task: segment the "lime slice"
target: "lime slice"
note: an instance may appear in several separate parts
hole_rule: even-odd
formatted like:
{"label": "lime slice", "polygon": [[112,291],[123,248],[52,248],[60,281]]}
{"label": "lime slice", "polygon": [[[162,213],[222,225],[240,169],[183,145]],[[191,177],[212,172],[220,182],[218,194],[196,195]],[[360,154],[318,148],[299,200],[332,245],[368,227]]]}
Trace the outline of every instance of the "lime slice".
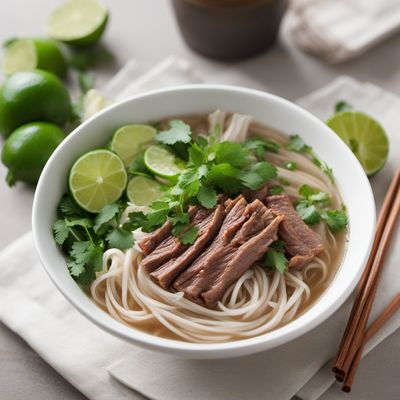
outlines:
{"label": "lime slice", "polygon": [[115,154],[108,150],[94,150],[83,155],[75,162],[70,172],[69,179],[69,187],[72,194],[76,201],[81,207],[90,212],[97,213],[105,206],[114,202],[120,198],[127,184],[127,175],[122,160]]}
{"label": "lime slice", "polygon": [[67,65],[64,57],[56,42],[50,39],[32,39],[27,38],[23,39],[17,39],[13,41],[6,47],[3,63],[3,71],[7,76],[19,71],[23,71],[32,70],[36,68],[52,72],[62,77],[64,77],[66,73]]}
{"label": "lime slice", "polygon": [[153,145],[147,149],[144,155],[144,161],[147,168],[154,174],[164,178],[170,178],[182,172],[184,167],[180,165],[181,161],[177,158],[170,152],[164,148],[159,146]]}
{"label": "lime slice", "polygon": [[152,142],[157,131],[153,127],[146,125],[140,125],[127,125],[120,128],[114,133],[111,144],[111,150],[118,154],[127,166]]}
{"label": "lime slice", "polygon": [[96,0],[70,0],[57,8],[49,17],[47,21],[46,32],[49,37],[70,44],[80,46],[86,46],[94,43],[100,38],[107,24],[108,16],[108,11]]}
{"label": "lime slice", "polygon": [[150,204],[154,201],[159,199],[163,197],[164,193],[161,186],[158,182],[153,179],[147,177],[141,176],[134,176],[129,182],[127,188],[127,194],[128,200],[136,205],[141,206],[146,206]]}
{"label": "lime slice", "polygon": [[373,118],[361,112],[349,111],[345,111],[336,114],[327,121],[327,125],[338,134],[339,137],[343,140],[356,156],[362,165],[367,175],[371,175],[379,171],[384,165],[388,157],[389,149],[389,142],[386,134],[382,126]]}

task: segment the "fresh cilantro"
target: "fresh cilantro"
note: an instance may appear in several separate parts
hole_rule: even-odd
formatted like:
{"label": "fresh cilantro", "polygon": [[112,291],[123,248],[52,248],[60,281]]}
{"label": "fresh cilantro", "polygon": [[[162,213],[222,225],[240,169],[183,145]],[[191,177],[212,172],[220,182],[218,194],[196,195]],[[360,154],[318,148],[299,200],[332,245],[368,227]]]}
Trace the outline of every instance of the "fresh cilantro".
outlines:
{"label": "fresh cilantro", "polygon": [[286,145],[287,149],[298,152],[301,152],[306,154],[310,157],[312,161],[323,173],[327,175],[331,183],[334,184],[335,180],[332,169],[323,161],[317,157],[312,148],[312,147],[308,146],[299,135],[292,135],[290,138],[290,142]]}
{"label": "fresh cilantro", "polygon": [[95,218],[94,230],[97,234],[104,226],[104,225],[108,223],[116,217],[120,211],[120,207],[117,203],[113,203],[113,204],[106,205]]}
{"label": "fresh cilantro", "polygon": [[256,156],[259,160],[261,160],[265,158],[265,152],[267,152],[278,153],[280,148],[279,144],[270,140],[265,139],[261,138],[251,138],[244,142],[244,147],[252,151]]}
{"label": "fresh cilantro", "polygon": [[341,230],[347,227],[348,223],[348,218],[346,212],[346,211],[343,206],[342,210],[327,210],[321,213],[321,216],[323,220],[327,223],[332,232],[336,232]]}
{"label": "fresh cilantro", "polygon": [[57,244],[61,245],[65,242],[68,237],[69,233],[69,228],[65,220],[63,219],[59,219],[54,223],[53,228],[54,234],[54,238]]}
{"label": "fresh cilantro", "polygon": [[73,199],[70,195],[64,195],[61,200],[60,204],[59,205],[59,209],[60,213],[64,216],[84,216],[86,213],[80,207]]}
{"label": "fresh cilantro", "polygon": [[286,186],[290,185],[290,183],[287,179],[280,177],[279,176],[278,180],[282,185]]}
{"label": "fresh cilantro", "polygon": [[284,191],[284,190],[281,186],[277,185],[270,187],[268,192],[269,192],[270,195],[278,195],[283,193]]}
{"label": "fresh cilantro", "polygon": [[292,161],[285,161],[283,165],[284,167],[285,168],[291,171],[295,171],[297,169],[297,165],[296,162]]}
{"label": "fresh cilantro", "polygon": [[253,189],[251,190],[256,190],[262,187],[267,181],[276,177],[277,175],[277,171],[275,167],[266,161],[262,161],[252,165],[249,170],[240,172],[240,176],[241,182],[248,188]]}
{"label": "fresh cilantro", "polygon": [[113,229],[107,234],[106,239],[107,242],[110,248],[117,248],[123,251],[127,249],[132,247],[134,242],[132,232],[131,232],[119,227]]}
{"label": "fresh cilantro", "polygon": [[344,205],[341,210],[337,210],[327,209],[326,207],[331,201],[330,196],[325,192],[313,188],[308,185],[302,185],[298,190],[303,199],[297,203],[296,210],[305,223],[311,225],[319,223],[322,220],[326,222],[332,232],[336,232],[346,227],[348,223],[348,219]]}
{"label": "fresh cilantro", "polygon": [[215,158],[215,162],[218,164],[223,163],[227,163],[236,168],[242,168],[246,165],[248,161],[249,151],[244,147],[240,144],[226,141],[221,143],[216,146],[215,154],[216,154]]}
{"label": "fresh cilantro", "polygon": [[212,208],[216,205],[218,196],[217,197],[217,192],[211,187],[204,185],[200,187],[197,197],[201,205],[206,208]]}
{"label": "fresh cilantro", "polygon": [[329,204],[330,200],[330,197],[328,193],[313,188],[306,184],[303,184],[298,190],[299,194],[303,197],[308,201],[312,203]]}
{"label": "fresh cilantro", "polygon": [[169,219],[172,223],[173,227],[172,229],[172,233],[174,236],[178,236],[187,227],[189,223],[189,214],[185,212],[181,213],[178,213],[174,215],[169,217]]}
{"label": "fresh cilantro", "polygon": [[353,108],[350,104],[345,101],[341,100],[336,103],[334,108],[334,112],[337,113],[351,110]]}
{"label": "fresh cilantro", "polygon": [[159,132],[156,136],[156,140],[164,144],[168,145],[172,145],[178,142],[187,143],[191,143],[191,127],[183,122],[182,120],[171,120],[169,123],[170,129],[165,131]]}
{"label": "fresh cilantro", "polygon": [[84,72],[79,72],[78,75],[78,80],[80,89],[83,94],[87,93],[88,91],[94,87],[95,77],[95,75],[91,72],[86,71]]}
{"label": "fresh cilantro", "polygon": [[180,238],[181,243],[185,245],[189,244],[193,244],[197,238],[199,230],[197,227],[192,227],[188,229]]}
{"label": "fresh cilantro", "polygon": [[285,254],[284,241],[278,240],[271,244],[265,256],[264,261],[264,266],[271,268],[275,268],[279,272],[282,274],[287,270],[288,260]]}
{"label": "fresh cilantro", "polygon": [[305,223],[309,225],[313,225],[319,223],[321,219],[320,214],[316,206],[306,201],[302,201],[297,204],[296,209],[296,210]]}

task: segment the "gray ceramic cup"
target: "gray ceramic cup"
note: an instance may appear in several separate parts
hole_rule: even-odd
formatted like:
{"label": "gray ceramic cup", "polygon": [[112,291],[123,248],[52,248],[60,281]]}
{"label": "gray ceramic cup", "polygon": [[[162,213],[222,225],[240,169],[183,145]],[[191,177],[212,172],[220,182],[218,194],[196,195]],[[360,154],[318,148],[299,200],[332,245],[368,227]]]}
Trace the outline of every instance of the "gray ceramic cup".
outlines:
{"label": "gray ceramic cup", "polygon": [[231,60],[247,58],[266,50],[273,45],[277,38],[281,21],[287,6],[287,0],[172,0],[173,6],[178,24],[187,45],[195,51],[207,57],[223,60]]}

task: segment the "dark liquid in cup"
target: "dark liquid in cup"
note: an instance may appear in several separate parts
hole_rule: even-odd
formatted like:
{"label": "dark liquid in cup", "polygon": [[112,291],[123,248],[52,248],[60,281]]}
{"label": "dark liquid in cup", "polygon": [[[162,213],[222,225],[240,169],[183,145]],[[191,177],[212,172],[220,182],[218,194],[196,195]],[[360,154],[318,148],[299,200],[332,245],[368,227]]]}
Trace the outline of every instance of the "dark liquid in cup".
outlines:
{"label": "dark liquid in cup", "polygon": [[172,0],[177,20],[185,41],[192,49],[205,56],[222,60],[232,60],[250,57],[267,49],[276,41],[281,20],[286,9],[287,0]]}

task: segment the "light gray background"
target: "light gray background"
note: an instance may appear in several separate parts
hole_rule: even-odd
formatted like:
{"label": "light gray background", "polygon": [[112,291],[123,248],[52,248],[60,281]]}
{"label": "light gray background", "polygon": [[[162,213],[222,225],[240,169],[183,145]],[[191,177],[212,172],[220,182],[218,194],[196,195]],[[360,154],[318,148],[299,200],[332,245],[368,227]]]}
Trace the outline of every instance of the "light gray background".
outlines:
{"label": "light gray background", "polygon": [[[172,54],[182,56],[188,59],[208,76],[208,80],[217,83],[233,82],[233,77],[239,84],[270,91],[292,100],[308,93],[328,83],[340,74],[347,74],[359,80],[372,82],[394,92],[400,93],[400,35],[395,36],[358,59],[339,66],[331,66],[302,53],[293,46],[287,34],[283,32],[280,42],[269,52],[244,62],[229,64],[211,62],[196,55],[185,46],[175,24],[169,0],[107,0],[111,13],[111,20],[103,41],[115,55],[115,62],[98,72],[98,86],[107,81],[129,58],[136,58],[140,63],[151,65]],[[80,399],[85,398],[43,361],[18,337],[0,322],[0,398],[5,400]],[[373,399],[394,400],[399,398],[400,342],[400,332],[393,335],[370,354],[362,363],[353,394],[346,396],[340,393],[337,386],[323,396],[323,400],[346,399],[368,400]],[[46,17],[59,1],[51,0],[0,0],[0,42],[11,36],[42,35]],[[20,184],[10,190],[4,181],[6,169],[0,165],[0,250],[30,228],[31,207],[34,189]]]}

